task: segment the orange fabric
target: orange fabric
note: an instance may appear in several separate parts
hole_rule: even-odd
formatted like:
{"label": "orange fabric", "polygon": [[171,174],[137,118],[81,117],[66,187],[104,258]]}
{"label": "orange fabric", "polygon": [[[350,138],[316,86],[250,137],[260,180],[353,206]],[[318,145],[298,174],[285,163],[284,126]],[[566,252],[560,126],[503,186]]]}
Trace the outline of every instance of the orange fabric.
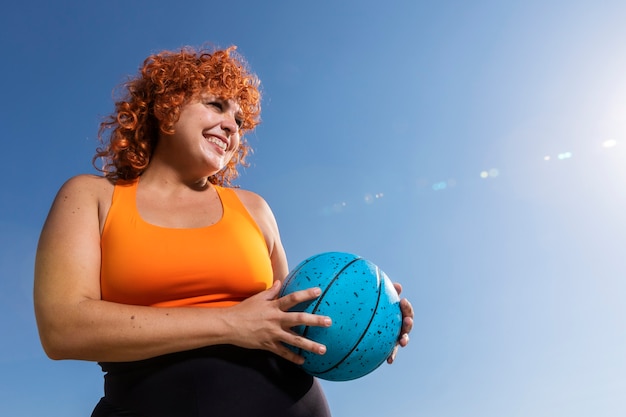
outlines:
{"label": "orange fabric", "polygon": [[101,271],[102,299],[125,304],[153,306],[192,306],[221,307],[233,305],[271,286],[273,279],[272,269],[267,246],[261,231],[232,189],[215,186],[223,206],[223,217],[213,225],[201,228],[175,229],[156,226],[145,222],[136,209],[136,192],[138,181],[128,183],[120,183],[115,186],[111,207],[107,216],[101,239],[102,262]]}

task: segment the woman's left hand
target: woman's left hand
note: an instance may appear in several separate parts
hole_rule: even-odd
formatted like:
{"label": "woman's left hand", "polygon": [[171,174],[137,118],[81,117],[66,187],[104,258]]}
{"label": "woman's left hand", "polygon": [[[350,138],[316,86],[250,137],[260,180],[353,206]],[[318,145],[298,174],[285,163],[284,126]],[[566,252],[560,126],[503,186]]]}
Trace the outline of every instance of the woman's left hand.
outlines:
{"label": "woman's left hand", "polygon": [[[390,364],[394,362],[399,347],[406,347],[409,342],[409,333],[411,332],[413,325],[414,312],[411,303],[405,298],[401,299],[400,306],[402,314],[402,326],[399,339],[393,351],[386,361]],[[393,283],[394,287],[399,295],[402,291],[402,286],[398,283]]]}

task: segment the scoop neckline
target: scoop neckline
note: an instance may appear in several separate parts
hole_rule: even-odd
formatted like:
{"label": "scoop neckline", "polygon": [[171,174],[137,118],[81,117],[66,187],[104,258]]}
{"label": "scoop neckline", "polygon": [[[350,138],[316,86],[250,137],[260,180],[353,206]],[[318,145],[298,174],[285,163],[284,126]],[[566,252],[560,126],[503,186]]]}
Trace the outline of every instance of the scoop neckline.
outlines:
{"label": "scoop neckline", "polygon": [[224,219],[226,212],[224,202],[222,196],[220,187],[214,184],[211,184],[214,188],[221,205],[222,209],[222,215],[216,222],[209,225],[196,227],[180,227],[182,228],[164,226],[158,225],[150,222],[144,219],[140,212],[138,208],[137,201],[137,193],[139,182],[140,182],[138,178],[133,185],[133,199],[132,197],[133,205],[133,209],[137,217],[143,224],[151,227],[160,229],[164,230],[181,231],[195,231],[207,229],[216,226],[221,223]]}

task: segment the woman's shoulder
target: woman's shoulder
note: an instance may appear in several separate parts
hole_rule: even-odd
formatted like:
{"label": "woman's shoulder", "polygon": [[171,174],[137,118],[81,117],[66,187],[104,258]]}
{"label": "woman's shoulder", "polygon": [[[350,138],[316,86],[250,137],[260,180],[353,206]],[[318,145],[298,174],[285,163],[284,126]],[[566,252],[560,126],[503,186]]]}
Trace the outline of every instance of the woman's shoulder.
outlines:
{"label": "woman's shoulder", "polygon": [[262,196],[256,193],[255,192],[239,188],[231,188],[240,200],[245,203],[256,204],[267,204]]}
{"label": "woman's shoulder", "polygon": [[114,189],[114,183],[108,178],[101,176],[86,174],[82,174],[70,178],[63,184],[57,194],[56,201],[64,200],[73,204],[78,204],[81,206],[88,206],[93,204],[97,205],[99,210],[108,209]]}
{"label": "woman's shoulder", "polygon": [[114,182],[110,179],[106,177],[101,175],[89,174],[79,174],[69,178],[65,183],[74,184],[81,184],[85,185],[92,184],[108,184],[112,186],[114,185]]}
{"label": "woman's shoulder", "polygon": [[70,178],[62,185],[60,191],[62,192],[74,194],[82,194],[86,197],[90,195],[100,197],[111,193],[114,188],[114,183],[109,179],[105,177],[89,174],[81,174]]}
{"label": "woman's shoulder", "polygon": [[264,198],[260,195],[252,191],[247,190],[238,188],[233,188],[233,190],[239,199],[250,212],[257,215],[263,217],[268,216],[273,217],[272,211],[269,205]]}
{"label": "woman's shoulder", "polygon": [[263,227],[264,224],[276,222],[275,221],[273,213],[269,205],[263,197],[256,193],[248,190],[237,188],[233,188],[233,190],[239,199],[249,212],[255,219],[259,225]]}
{"label": "woman's shoulder", "polygon": [[53,211],[57,206],[60,211],[64,207],[73,212],[79,209],[86,214],[95,212],[98,217],[101,231],[110,207],[115,184],[108,178],[101,176],[86,174],[82,174],[70,178],[63,184],[58,193],[53,206]]}

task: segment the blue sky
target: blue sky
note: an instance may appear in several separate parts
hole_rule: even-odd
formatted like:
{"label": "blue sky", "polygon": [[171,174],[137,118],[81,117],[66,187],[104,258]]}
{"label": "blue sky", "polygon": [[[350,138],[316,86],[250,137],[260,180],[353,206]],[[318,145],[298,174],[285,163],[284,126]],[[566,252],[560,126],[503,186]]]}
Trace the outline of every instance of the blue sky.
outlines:
{"label": "blue sky", "polygon": [[2,162],[0,176],[5,179],[0,210],[0,416],[87,416],[101,395],[102,376],[96,364],[72,361],[54,362],[46,358],[39,345],[32,310],[32,266],[38,234],[56,190],[71,175],[94,171],[91,165],[99,120],[112,110],[111,91],[152,52],[209,42],[225,47],[235,43],[263,82],[263,124],[248,139],[256,151],[238,184],[263,195],[275,211],[292,267],[312,254],[333,250],[358,253],[378,264],[393,279],[402,283],[417,312],[410,346],[402,351],[395,365],[385,366],[358,381],[323,384],[335,416],[522,417],[609,417],[626,415],[626,302],[626,187],[626,3],[619,1],[514,0],[510,1],[275,1],[269,2],[131,1],[83,2],[12,1],[0,13]]}

